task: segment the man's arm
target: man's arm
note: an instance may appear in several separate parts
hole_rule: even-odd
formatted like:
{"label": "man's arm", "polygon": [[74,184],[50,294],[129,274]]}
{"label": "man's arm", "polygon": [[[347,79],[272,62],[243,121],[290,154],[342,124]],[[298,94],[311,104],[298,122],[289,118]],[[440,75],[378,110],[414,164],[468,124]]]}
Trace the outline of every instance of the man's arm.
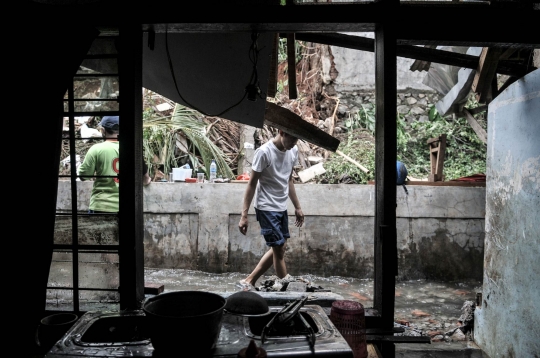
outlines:
{"label": "man's arm", "polygon": [[77,171],[78,176],[79,174],[79,179],[82,181],[89,180],[91,176],[95,176],[95,162],[91,147],[85,156],[83,161],[81,165],[79,167]]}
{"label": "man's arm", "polygon": [[294,183],[293,179],[292,172],[291,173],[288,184],[289,188],[289,197],[291,200],[295,208],[295,218],[296,216],[295,226],[300,227],[303,225],[304,221],[304,215],[301,208],[300,203],[296,194]]}
{"label": "man's arm", "polygon": [[246,188],[243,200],[243,204],[240,222],[239,223],[239,229],[242,234],[246,235],[247,230],[248,226],[248,211],[254,196],[257,184],[261,174],[260,172],[252,171],[250,177],[249,181]]}

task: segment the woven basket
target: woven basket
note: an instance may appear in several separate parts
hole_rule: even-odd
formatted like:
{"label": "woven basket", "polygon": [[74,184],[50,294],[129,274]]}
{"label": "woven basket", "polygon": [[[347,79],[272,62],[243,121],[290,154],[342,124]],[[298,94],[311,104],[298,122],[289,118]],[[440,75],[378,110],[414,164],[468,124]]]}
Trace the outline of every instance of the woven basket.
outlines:
{"label": "woven basket", "polygon": [[337,300],[332,303],[330,315],[330,319],[342,335],[352,349],[355,358],[368,358],[365,332],[365,313],[363,305],[357,302],[348,300]]}

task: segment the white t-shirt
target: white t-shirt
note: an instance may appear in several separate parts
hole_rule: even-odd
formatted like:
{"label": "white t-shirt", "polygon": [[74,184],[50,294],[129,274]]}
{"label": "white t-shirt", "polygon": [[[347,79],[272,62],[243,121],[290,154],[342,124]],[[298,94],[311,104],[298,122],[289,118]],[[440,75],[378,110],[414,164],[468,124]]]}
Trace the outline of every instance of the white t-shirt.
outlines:
{"label": "white t-shirt", "polygon": [[254,207],[260,210],[269,211],[283,211],[287,210],[287,202],[289,191],[288,182],[293,168],[298,158],[298,148],[296,145],[290,150],[282,152],[273,144],[273,141],[268,141],[255,151],[252,166],[252,170],[262,173],[258,182],[254,199]]}

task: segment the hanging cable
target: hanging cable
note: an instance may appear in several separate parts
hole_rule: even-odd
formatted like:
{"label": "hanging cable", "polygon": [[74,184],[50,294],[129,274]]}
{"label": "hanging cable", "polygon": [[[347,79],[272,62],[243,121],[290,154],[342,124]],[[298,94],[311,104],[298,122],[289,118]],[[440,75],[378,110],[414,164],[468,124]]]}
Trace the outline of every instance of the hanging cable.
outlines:
{"label": "hanging cable", "polygon": [[208,113],[200,109],[193,105],[184,98],[179,90],[174,71],[168,45],[168,26],[165,33],[165,47],[169,66],[176,90],[179,96],[186,105],[196,110],[206,116],[214,117],[218,117],[222,115],[240,104],[247,96],[249,101],[255,101],[258,97],[262,99],[258,75],[257,68],[259,51],[258,48],[257,41],[259,34],[254,31],[251,35],[251,43],[248,55],[253,67],[249,83],[245,88],[244,94],[240,100],[234,104],[219,113],[213,114]]}

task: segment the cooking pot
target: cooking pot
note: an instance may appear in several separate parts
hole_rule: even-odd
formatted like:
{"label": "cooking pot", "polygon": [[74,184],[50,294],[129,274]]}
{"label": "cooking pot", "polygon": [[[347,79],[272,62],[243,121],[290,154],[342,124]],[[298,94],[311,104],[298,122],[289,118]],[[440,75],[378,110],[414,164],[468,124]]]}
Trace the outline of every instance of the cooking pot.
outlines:
{"label": "cooking pot", "polygon": [[226,302],[225,298],[217,294],[201,291],[175,291],[156,295],[146,300],[143,306],[143,310],[147,318],[150,338],[153,346],[157,353],[167,353],[166,356],[173,352],[177,355],[183,353],[190,354],[186,356],[206,356],[216,345],[221,329],[223,313]]}
{"label": "cooking pot", "polygon": [[225,313],[230,314],[248,317],[260,317],[268,315],[271,313],[268,304],[264,298],[255,292],[249,291],[240,291],[231,295],[227,298],[227,302],[224,308]]}

